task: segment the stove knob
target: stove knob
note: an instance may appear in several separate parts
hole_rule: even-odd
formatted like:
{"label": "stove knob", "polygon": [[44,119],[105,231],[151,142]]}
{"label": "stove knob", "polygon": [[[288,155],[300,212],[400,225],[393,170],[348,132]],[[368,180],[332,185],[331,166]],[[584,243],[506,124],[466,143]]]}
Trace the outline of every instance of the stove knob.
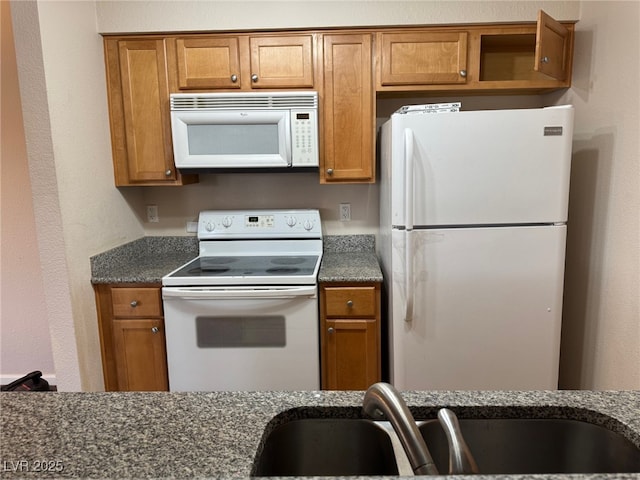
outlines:
{"label": "stove knob", "polygon": [[314,228],[314,224],[312,220],[306,220],[303,225],[305,230],[309,231],[313,229]]}
{"label": "stove knob", "polygon": [[233,217],[227,216],[225,217],[224,217],[222,221],[222,225],[226,228],[228,228],[232,225],[233,221]]}
{"label": "stove knob", "polygon": [[287,218],[286,222],[288,226],[293,227],[296,225],[297,221],[298,220],[294,217],[292,216]]}
{"label": "stove knob", "polygon": [[211,222],[207,222],[205,225],[205,229],[209,232],[213,231],[215,228],[214,224]]}

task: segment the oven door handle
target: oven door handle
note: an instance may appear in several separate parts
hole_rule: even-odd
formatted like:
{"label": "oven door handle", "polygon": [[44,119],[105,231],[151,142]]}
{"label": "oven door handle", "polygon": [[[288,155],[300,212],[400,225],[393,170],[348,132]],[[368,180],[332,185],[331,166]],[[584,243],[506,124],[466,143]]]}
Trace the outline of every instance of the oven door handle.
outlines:
{"label": "oven door handle", "polygon": [[302,296],[313,297],[317,296],[317,287],[315,286],[257,287],[164,287],[162,290],[163,299],[168,299],[175,298],[188,300],[191,299],[235,299],[239,298],[256,299],[264,298],[275,299],[284,299],[302,297]]}

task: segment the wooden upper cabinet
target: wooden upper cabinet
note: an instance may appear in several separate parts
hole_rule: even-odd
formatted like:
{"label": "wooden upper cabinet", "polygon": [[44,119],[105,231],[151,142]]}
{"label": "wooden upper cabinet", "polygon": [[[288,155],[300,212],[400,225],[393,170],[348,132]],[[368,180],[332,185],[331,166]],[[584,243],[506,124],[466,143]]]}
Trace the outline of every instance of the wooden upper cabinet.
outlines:
{"label": "wooden upper cabinet", "polygon": [[571,87],[574,28],[574,23],[559,23],[540,10],[537,25],[527,25],[498,26],[474,30],[471,50],[475,65],[471,69],[471,75],[474,79],[474,87],[497,91],[511,89],[523,91],[548,91],[553,89]]}
{"label": "wooden upper cabinet", "polygon": [[574,22],[559,23],[540,10],[537,24],[471,25],[465,26],[463,30],[454,26],[393,28],[379,30],[376,37],[377,91],[382,92],[388,91],[454,93],[458,91],[496,93],[536,93],[569,87],[571,82]]}
{"label": "wooden upper cabinet", "polygon": [[313,53],[313,34],[298,34],[294,35],[219,35],[175,37],[175,54],[177,70],[177,91],[216,89],[238,89],[247,90],[265,88],[312,88],[314,84]]}
{"label": "wooden upper cabinet", "polygon": [[178,77],[178,88],[182,90],[215,88],[234,89],[240,88],[241,82],[239,41],[237,37],[221,36],[219,37],[195,38],[182,37],[175,40],[176,44],[177,69]]}
{"label": "wooden upper cabinet", "polygon": [[167,63],[164,39],[131,38],[124,39],[106,38],[105,43],[107,81],[114,168],[116,186],[139,185],[177,185],[194,181],[195,177],[182,177],[175,167],[173,157],[169,105],[169,84],[167,76]]}
{"label": "wooden upper cabinet", "polygon": [[314,84],[313,57],[313,35],[292,35],[290,36],[265,36],[249,37],[250,51],[250,75],[252,88],[312,88]]}
{"label": "wooden upper cabinet", "polygon": [[375,117],[372,69],[372,34],[324,34],[323,39],[324,65],[323,76],[322,119],[323,137],[321,163],[321,183],[371,183],[375,181],[375,164],[374,147]]}
{"label": "wooden upper cabinet", "polygon": [[537,24],[535,58],[534,69],[555,79],[561,81],[565,80],[571,67],[570,62],[572,58],[571,53],[572,36],[570,31],[543,11],[540,9]]}
{"label": "wooden upper cabinet", "polygon": [[435,32],[431,31],[411,31],[413,32],[378,33],[377,40],[379,47],[379,86],[408,85],[423,85],[462,84],[466,83],[467,73],[467,31],[459,31]]}

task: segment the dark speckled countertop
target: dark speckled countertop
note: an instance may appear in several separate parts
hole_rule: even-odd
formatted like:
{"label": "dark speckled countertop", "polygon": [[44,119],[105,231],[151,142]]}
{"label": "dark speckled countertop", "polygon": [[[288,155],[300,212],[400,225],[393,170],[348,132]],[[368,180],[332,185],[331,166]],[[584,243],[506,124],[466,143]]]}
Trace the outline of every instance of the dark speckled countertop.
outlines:
{"label": "dark speckled countertop", "polygon": [[[9,392],[0,394],[0,471],[3,478],[247,478],[252,474],[257,453],[261,450],[265,434],[291,419],[322,417],[361,418],[363,392],[227,392],[193,393],[146,392],[132,393],[37,393]],[[640,448],[640,392],[547,391],[519,392],[403,392],[403,396],[417,420],[434,418],[439,407],[448,406],[462,418],[571,418],[597,424],[619,433]],[[521,479],[639,479],[640,472],[614,475],[503,475],[498,478]],[[481,480],[498,477],[478,474],[474,479]]]}
{"label": "dark speckled countertop", "polygon": [[198,255],[198,242],[196,236],[162,236],[160,237],[145,237],[122,245],[90,258],[91,270],[91,282],[95,284],[128,283],[155,283],[160,284],[162,277],[194,258]]}
{"label": "dark speckled countertop", "polygon": [[[194,258],[198,255],[198,242],[196,236],[161,236],[157,237],[144,237],[91,257],[91,281],[95,284],[130,283],[161,283],[162,277]],[[369,235],[324,236],[323,259],[318,277],[319,282],[382,282],[382,275],[375,252],[374,235]]]}
{"label": "dark speckled countertop", "polygon": [[347,235],[343,236],[324,236],[323,258],[318,276],[318,282],[382,282],[383,278],[375,250],[375,237],[371,235]]}

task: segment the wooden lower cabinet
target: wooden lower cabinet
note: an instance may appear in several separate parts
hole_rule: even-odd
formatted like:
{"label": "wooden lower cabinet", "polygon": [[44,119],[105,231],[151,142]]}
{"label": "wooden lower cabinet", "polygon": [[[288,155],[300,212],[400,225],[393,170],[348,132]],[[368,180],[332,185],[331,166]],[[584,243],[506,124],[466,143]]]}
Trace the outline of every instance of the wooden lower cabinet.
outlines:
{"label": "wooden lower cabinet", "polygon": [[97,305],[105,390],[110,391],[168,391],[168,383],[164,323],[162,308],[161,289],[159,285],[132,286],[118,285],[94,285]]}
{"label": "wooden lower cabinet", "polygon": [[322,388],[328,390],[364,390],[381,379],[380,283],[352,283],[346,284],[328,283],[321,284],[320,295]]}

